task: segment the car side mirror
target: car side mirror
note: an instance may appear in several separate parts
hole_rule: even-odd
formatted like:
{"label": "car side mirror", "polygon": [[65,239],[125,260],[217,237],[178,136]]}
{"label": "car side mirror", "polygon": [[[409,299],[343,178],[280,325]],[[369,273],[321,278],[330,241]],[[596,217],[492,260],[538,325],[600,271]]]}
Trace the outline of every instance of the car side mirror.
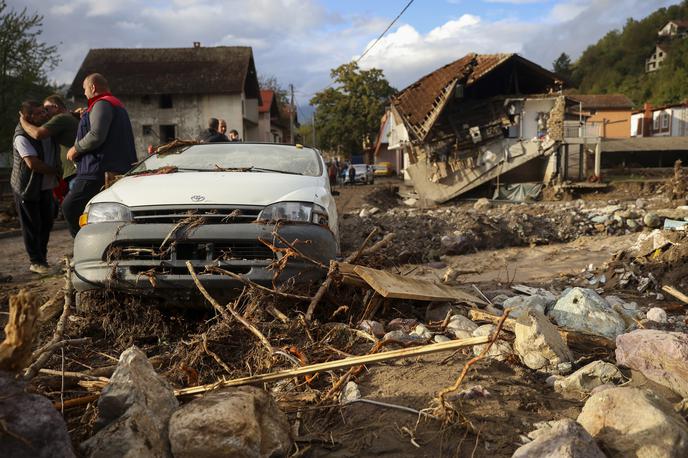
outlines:
{"label": "car side mirror", "polygon": [[331,193],[332,196],[339,196],[340,194],[340,192],[335,190],[332,190]]}

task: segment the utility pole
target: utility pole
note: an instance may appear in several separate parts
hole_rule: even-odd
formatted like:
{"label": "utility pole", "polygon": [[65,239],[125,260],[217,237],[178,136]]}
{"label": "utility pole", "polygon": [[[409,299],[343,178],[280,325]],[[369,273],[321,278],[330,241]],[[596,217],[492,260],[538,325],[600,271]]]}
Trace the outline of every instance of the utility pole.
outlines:
{"label": "utility pole", "polygon": [[290,89],[291,99],[290,105],[291,103],[290,112],[290,133],[291,143],[293,144],[295,143],[294,128],[294,116],[295,112],[294,95],[294,89],[293,84],[289,84]]}
{"label": "utility pole", "polygon": [[315,115],[315,110],[312,115],[312,146],[315,147],[316,147],[316,134]]}

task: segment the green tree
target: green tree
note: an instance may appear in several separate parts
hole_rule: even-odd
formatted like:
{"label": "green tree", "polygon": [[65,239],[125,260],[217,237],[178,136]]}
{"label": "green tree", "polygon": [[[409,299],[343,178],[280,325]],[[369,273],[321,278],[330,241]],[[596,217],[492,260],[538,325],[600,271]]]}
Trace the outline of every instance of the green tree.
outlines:
{"label": "green tree", "polygon": [[26,8],[19,12],[8,8],[5,0],[0,0],[0,108],[0,150],[11,150],[11,139],[18,120],[17,114],[21,101],[30,98],[40,98],[52,91],[47,82],[47,72],[55,68],[59,61],[56,46],[51,46],[41,41],[42,26],[43,16],[33,13],[28,13]]}
{"label": "green tree", "polygon": [[316,129],[318,136],[318,146],[326,150],[333,150],[349,156],[361,152],[364,143],[373,141],[378,132],[381,118],[390,98],[396,91],[384,77],[383,71],[378,69],[361,70],[356,62],[351,62],[330,70],[334,85],[316,94],[309,102],[316,107]]}
{"label": "green tree", "polygon": [[569,81],[571,80],[572,72],[572,65],[570,57],[566,53],[562,52],[560,56],[554,61],[552,65],[554,73]]}

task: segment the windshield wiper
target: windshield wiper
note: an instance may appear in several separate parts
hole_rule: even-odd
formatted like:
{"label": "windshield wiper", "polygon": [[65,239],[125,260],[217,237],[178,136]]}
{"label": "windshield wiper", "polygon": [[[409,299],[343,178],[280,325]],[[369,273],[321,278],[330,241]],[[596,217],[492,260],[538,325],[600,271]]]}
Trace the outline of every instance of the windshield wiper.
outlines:
{"label": "windshield wiper", "polygon": [[303,173],[298,172],[294,172],[282,170],[273,169],[258,167],[251,167],[249,171],[268,172],[281,173],[285,174],[298,175],[303,175]]}

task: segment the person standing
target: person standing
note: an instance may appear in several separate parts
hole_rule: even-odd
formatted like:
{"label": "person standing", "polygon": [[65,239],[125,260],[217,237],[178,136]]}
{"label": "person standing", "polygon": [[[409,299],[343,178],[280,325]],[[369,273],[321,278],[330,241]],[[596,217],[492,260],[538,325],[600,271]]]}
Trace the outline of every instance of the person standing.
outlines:
{"label": "person standing", "polygon": [[[47,249],[50,233],[53,226],[55,203],[52,192],[62,174],[59,151],[50,135],[41,140],[34,139],[22,128],[22,124],[18,122],[13,139],[13,161],[10,181],[19,218],[24,243],[30,262],[29,270],[34,273],[43,274],[48,272]],[[37,101],[25,101],[20,108],[20,117],[33,125],[42,125],[48,118],[45,110]]]}
{"label": "person standing", "polygon": [[219,119],[219,125],[218,132],[223,135],[226,135],[227,129],[227,125],[225,120],[223,119]]}
{"label": "person standing", "polygon": [[67,159],[76,162],[77,170],[72,188],[63,202],[63,213],[68,224],[71,234],[74,238],[79,230],[79,218],[88,202],[100,191],[104,183],[106,172],[123,175],[137,160],[133,133],[129,116],[122,102],[111,94],[107,80],[101,74],[93,73],[84,78],[83,87],[85,95],[88,100],[88,107],[82,116],[78,127],[76,141],[67,154]]}
{"label": "person standing", "polygon": [[229,142],[241,142],[241,140],[239,137],[238,131],[234,129],[232,129],[229,133]]}
{"label": "person standing", "polygon": [[74,163],[67,160],[67,153],[74,144],[79,123],[79,119],[73,115],[68,111],[65,103],[61,96],[56,94],[48,97],[43,101],[43,106],[47,113],[49,120],[41,126],[30,123],[27,119],[20,115],[20,121],[22,129],[32,138],[38,140],[42,140],[48,137],[53,137],[54,141],[60,146],[60,157],[63,170],[63,174],[62,179],[69,185],[76,174],[76,167]]}
{"label": "person standing", "polygon": [[224,142],[229,141],[227,137],[223,134],[219,132],[219,120],[216,118],[209,118],[208,123],[208,127],[206,130],[202,131],[198,138],[199,141],[203,143]]}

